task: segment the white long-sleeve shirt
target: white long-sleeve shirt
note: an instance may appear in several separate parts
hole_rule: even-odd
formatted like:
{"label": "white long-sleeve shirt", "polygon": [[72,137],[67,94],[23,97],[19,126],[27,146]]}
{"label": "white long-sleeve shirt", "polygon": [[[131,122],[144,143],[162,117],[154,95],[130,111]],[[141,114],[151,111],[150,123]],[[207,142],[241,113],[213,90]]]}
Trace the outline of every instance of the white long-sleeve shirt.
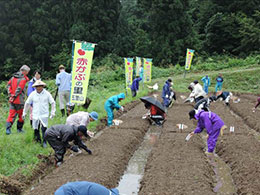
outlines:
{"label": "white long-sleeve shirt", "polygon": [[51,104],[51,114],[54,115],[55,115],[56,108],[55,107],[55,102],[52,96],[47,90],[43,89],[39,94],[36,90],[31,93],[25,103],[25,107],[23,112],[24,114],[28,111],[30,104],[34,103],[33,104],[32,114],[33,116],[33,128],[36,129],[38,128],[38,122],[36,121],[41,121],[42,125],[46,127],[48,126],[49,108],[49,104]]}
{"label": "white long-sleeve shirt", "polygon": [[194,87],[189,97],[190,98],[197,98],[201,96],[205,97],[206,96],[206,92],[205,92],[202,87],[198,82]]}
{"label": "white long-sleeve shirt", "polygon": [[66,121],[66,125],[73,125],[78,126],[82,125],[87,126],[90,121],[89,114],[90,113],[81,111],[76,113],[75,113],[69,116]]}

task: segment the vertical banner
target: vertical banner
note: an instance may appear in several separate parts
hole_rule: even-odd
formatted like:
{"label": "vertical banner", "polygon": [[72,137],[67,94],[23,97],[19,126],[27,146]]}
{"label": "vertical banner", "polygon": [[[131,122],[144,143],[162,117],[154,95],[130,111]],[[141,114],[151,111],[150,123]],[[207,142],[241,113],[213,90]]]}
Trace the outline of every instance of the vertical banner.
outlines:
{"label": "vertical banner", "polygon": [[190,70],[191,66],[192,59],[194,54],[194,50],[190,49],[187,49],[186,58],[185,66],[185,70]]}
{"label": "vertical banner", "polygon": [[133,76],[133,58],[124,58],[125,62],[125,71],[126,85],[126,89],[130,89],[132,84]]}
{"label": "vertical banner", "polygon": [[139,76],[139,71],[142,64],[141,57],[136,57],[136,76]]}
{"label": "vertical banner", "polygon": [[77,41],[73,41],[72,62],[72,79],[71,83],[70,102],[73,103],[84,104],[87,96],[88,85],[89,81],[92,62],[94,52],[95,44],[86,42]]}
{"label": "vertical banner", "polygon": [[144,58],[144,83],[150,83],[152,78],[151,79],[152,73],[151,75],[152,71],[152,59],[150,58]]}

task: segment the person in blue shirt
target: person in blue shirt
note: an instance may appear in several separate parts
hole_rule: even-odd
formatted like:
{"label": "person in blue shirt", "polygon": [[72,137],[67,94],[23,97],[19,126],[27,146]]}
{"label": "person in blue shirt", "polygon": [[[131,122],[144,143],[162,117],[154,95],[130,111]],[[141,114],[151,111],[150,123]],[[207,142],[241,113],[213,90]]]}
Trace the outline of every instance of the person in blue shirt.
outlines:
{"label": "person in blue shirt", "polygon": [[209,78],[208,75],[205,76],[200,80],[204,82],[203,83],[204,90],[206,93],[207,95],[208,93],[208,89],[211,83],[210,82],[210,76]]}
{"label": "person in blue shirt", "polygon": [[62,65],[60,65],[59,68],[60,74],[59,72],[56,76],[56,85],[58,86],[59,104],[62,115],[63,117],[65,114],[65,107],[69,102],[70,97],[71,79],[71,74],[65,72],[65,67]]}
{"label": "person in blue shirt", "polygon": [[[172,99],[172,93],[173,91],[171,89],[172,84],[172,80],[170,79],[168,79],[165,83],[163,87],[162,94],[163,104],[166,108],[169,107],[170,104]],[[175,99],[176,101],[176,98],[174,95]]]}
{"label": "person in blue shirt", "polygon": [[[31,86],[38,80],[41,80],[41,72],[39,71],[35,71],[34,73],[34,77],[29,81],[27,91],[27,97],[29,97],[29,96],[35,89],[35,88]],[[32,110],[33,106],[31,103],[30,108],[30,123],[32,127],[32,119],[33,121],[32,116]]]}
{"label": "person in blue shirt", "polygon": [[137,92],[139,89],[139,82],[143,79],[138,76],[137,75],[133,82],[131,86],[132,96],[133,97],[135,97],[137,93]]}
{"label": "person in blue shirt", "polygon": [[93,182],[83,181],[77,181],[75,182],[70,182],[61,186],[61,187],[57,189],[54,195],[119,195],[119,193],[118,189],[114,188],[112,189],[108,189],[102,185]]}
{"label": "person in blue shirt", "polygon": [[221,73],[219,73],[219,75],[216,79],[215,93],[216,92],[223,90],[222,89],[223,82],[224,80]]}
{"label": "person in blue shirt", "polygon": [[115,109],[119,110],[124,111],[124,110],[123,106],[120,106],[119,103],[121,100],[125,99],[125,94],[123,93],[119,93],[121,94],[115,95],[106,100],[105,105],[105,111],[106,109],[108,119],[107,120],[107,125],[110,126],[113,124],[114,114],[113,115],[113,110]]}

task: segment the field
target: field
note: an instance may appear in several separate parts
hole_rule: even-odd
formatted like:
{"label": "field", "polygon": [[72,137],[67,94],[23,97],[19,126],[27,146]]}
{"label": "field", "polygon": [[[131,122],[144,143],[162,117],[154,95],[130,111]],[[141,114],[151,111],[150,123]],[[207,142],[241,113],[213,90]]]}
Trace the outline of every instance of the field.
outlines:
{"label": "field", "polygon": [[[192,108],[192,104],[183,104],[179,93],[177,101],[168,111],[167,120],[161,130],[161,135],[156,141],[146,163],[143,179],[142,178],[139,194],[156,194],[160,195],[173,194],[214,194],[214,191],[220,194],[260,194],[260,187],[259,183],[260,173],[260,160],[259,151],[260,149],[259,138],[260,125],[258,121],[259,109],[254,114],[251,110],[254,105],[257,96],[248,94],[237,94],[241,100],[239,103],[231,103],[230,107],[226,107],[222,102],[216,102],[211,104],[211,110],[221,116],[228,128],[224,134],[224,136],[219,138],[216,150],[217,157],[208,157],[204,154],[206,145],[204,138],[204,134],[193,136],[189,142],[185,142],[185,137],[195,126],[188,118],[188,111]],[[93,150],[93,155],[89,155],[85,153],[74,155],[68,154],[64,164],[60,167],[55,169],[51,169],[48,174],[42,174],[42,178],[34,181],[30,187],[24,185],[22,181],[12,180],[6,181],[10,187],[5,189],[16,193],[45,195],[51,194],[61,185],[69,181],[84,180],[100,183],[110,188],[117,187],[118,183],[126,168],[129,160],[142,141],[146,131],[150,128],[162,128],[150,125],[148,121],[142,119],[142,115],[146,112],[142,103],[138,101],[135,101],[126,107],[127,112],[119,118],[124,121],[120,126],[111,128],[105,128],[100,131],[100,135],[96,138],[87,142],[88,147]],[[223,174],[220,170],[226,167],[228,167],[226,173],[232,178],[222,178]],[[181,123],[189,127],[181,131],[175,125]],[[229,130],[229,126],[234,126],[235,132],[230,134]],[[224,161],[224,165],[217,162]]]}

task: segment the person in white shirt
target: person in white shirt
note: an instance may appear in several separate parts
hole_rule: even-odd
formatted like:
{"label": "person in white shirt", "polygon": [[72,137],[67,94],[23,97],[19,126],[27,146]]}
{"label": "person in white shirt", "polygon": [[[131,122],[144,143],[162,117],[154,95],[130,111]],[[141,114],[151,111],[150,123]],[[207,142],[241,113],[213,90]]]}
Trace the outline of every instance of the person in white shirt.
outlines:
{"label": "person in white shirt", "polygon": [[56,108],[54,99],[53,98],[51,94],[45,89],[46,85],[45,83],[39,80],[38,80],[34,83],[33,87],[37,89],[31,93],[25,103],[25,107],[23,111],[23,118],[25,118],[27,112],[30,107],[31,104],[33,104],[33,109],[32,111],[33,115],[33,119],[32,124],[34,131],[34,138],[37,142],[41,143],[40,129],[40,125],[41,126],[43,141],[43,148],[47,147],[45,138],[44,137],[45,132],[48,126],[49,108],[49,104],[51,104],[51,113],[50,118],[52,119],[55,115]]}
{"label": "person in white shirt", "polygon": [[196,79],[194,82],[190,83],[190,84],[188,88],[188,89],[192,91],[191,92],[189,96],[185,101],[186,102],[193,102],[194,99],[196,104],[199,100],[200,100],[206,97],[207,97],[207,95],[205,91],[204,91],[202,87],[198,82]]}
{"label": "person in white shirt", "polygon": [[[66,121],[66,125],[71,125],[80,126],[82,125],[87,127],[90,121],[91,122],[98,120],[98,113],[94,111],[90,113],[82,111],[80,111],[78,112],[73,114],[68,117]],[[95,136],[94,135],[94,133],[90,131],[87,130],[87,134],[91,137]]]}

